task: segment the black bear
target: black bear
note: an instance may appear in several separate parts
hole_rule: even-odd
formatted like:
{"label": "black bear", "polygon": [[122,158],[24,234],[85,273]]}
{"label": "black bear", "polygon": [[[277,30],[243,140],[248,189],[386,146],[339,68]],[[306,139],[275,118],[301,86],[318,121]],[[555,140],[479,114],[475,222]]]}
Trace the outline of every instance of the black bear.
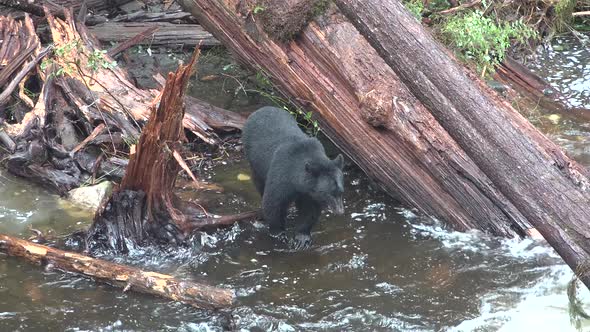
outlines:
{"label": "black bear", "polygon": [[250,115],[243,129],[243,140],[246,156],[250,164],[253,181],[258,191],[262,196],[262,209],[264,220],[268,222],[272,234],[284,235],[286,214],[289,206],[294,201],[297,209],[299,221],[301,225],[295,238],[295,247],[299,249],[307,247],[311,242],[311,229],[318,220],[323,208],[329,209],[336,214],[344,214],[344,208],[342,200],[343,188],[343,156],[339,155],[331,161],[327,156],[321,143],[315,138],[310,137],[301,131],[296,121],[287,111],[274,107],[263,107]]}

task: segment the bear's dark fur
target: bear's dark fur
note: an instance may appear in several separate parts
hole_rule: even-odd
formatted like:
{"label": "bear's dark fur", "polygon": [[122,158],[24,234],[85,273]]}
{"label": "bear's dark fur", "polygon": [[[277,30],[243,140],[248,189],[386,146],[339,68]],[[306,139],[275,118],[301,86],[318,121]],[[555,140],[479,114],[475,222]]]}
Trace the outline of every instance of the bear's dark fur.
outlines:
{"label": "bear's dark fur", "polygon": [[301,131],[293,117],[284,110],[273,107],[264,107],[251,114],[243,129],[243,140],[246,156],[250,164],[254,183],[262,198],[262,210],[264,219],[268,222],[271,232],[282,234],[285,229],[285,221],[289,204],[295,201],[301,225],[295,240],[295,246],[299,248],[308,246],[311,242],[310,231],[317,221],[323,208],[331,209],[335,214],[342,214],[344,210],[342,199],[343,189],[343,158],[341,154],[333,160],[328,159],[321,143],[315,138],[310,137]]}

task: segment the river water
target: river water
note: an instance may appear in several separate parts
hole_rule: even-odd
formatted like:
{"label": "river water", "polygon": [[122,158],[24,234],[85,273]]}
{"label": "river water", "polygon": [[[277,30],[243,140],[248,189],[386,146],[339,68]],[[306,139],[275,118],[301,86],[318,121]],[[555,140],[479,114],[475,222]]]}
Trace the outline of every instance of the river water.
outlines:
{"label": "river water", "polygon": [[[461,233],[450,230],[438,222],[419,216],[372,187],[370,181],[350,165],[346,170],[345,215],[340,217],[325,215],[315,229],[313,246],[307,251],[293,252],[269,239],[264,225],[258,223],[238,225],[212,234],[196,233],[189,248],[166,253],[151,248],[131,253],[129,257],[105,258],[237,290],[237,305],[232,311],[210,312],[197,310],[188,306],[141,294],[129,293],[79,277],[36,267],[20,260],[0,255],[0,331],[220,331],[224,330],[265,331],[565,331],[590,330],[588,322],[570,319],[567,288],[573,273],[547,244],[530,240],[509,240],[491,237],[478,232]],[[55,239],[89,225],[92,216],[71,206],[56,196],[0,172],[0,231],[24,237],[30,236],[29,227],[40,229]],[[243,180],[248,171],[246,163],[221,163],[213,170],[203,170],[201,176],[209,175],[226,190],[223,194],[212,194],[210,211],[220,214],[251,210],[261,203],[251,183]],[[590,166],[589,128],[587,124],[541,114],[534,117],[535,123],[585,165]],[[559,84],[559,72],[566,74],[555,50],[540,52],[538,62],[544,64],[545,77],[558,77],[553,82]],[[588,87],[588,64],[567,71],[567,79]],[[588,106],[588,95],[577,93],[574,86],[569,98]],[[590,293],[582,289],[578,295],[586,308],[590,303]],[[571,52],[572,61],[582,62],[576,51]],[[576,43],[567,39],[558,39],[556,43]]]}

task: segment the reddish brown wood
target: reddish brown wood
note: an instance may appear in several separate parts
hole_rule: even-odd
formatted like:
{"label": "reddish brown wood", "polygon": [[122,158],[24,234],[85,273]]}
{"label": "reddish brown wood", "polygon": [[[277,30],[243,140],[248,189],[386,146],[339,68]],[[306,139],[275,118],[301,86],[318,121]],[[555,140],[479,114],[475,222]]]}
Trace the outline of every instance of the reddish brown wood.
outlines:
{"label": "reddish brown wood", "polygon": [[[467,74],[465,70],[450,58],[444,49],[411,15],[398,0],[335,0],[338,5],[394,70],[415,96],[423,102],[438,121],[475,163],[557,251],[576,273],[590,258],[590,173],[566,155],[561,148],[544,136],[506,102],[500,100],[476,78]],[[578,276],[590,288],[590,274],[586,272]]]}
{"label": "reddish brown wood", "polygon": [[525,234],[530,225],[528,221],[499,190],[421,103],[411,93],[394,72],[381,58],[350,22],[332,7],[323,15],[312,22],[292,41],[285,43],[275,41],[267,36],[253,11],[254,3],[235,0],[180,0],[180,4],[194,15],[202,25],[240,58],[242,62],[269,74],[278,87],[303,105],[314,110],[323,130],[348,156],[389,193],[427,214],[448,222],[461,230],[477,228],[501,235]]}
{"label": "reddish brown wood", "polygon": [[2,92],[6,91],[3,87],[11,81],[11,78],[31,56],[36,56],[40,50],[40,41],[36,34],[31,18],[27,14],[23,21],[17,21],[9,16],[0,16],[0,87]]}
{"label": "reddish brown wood", "polygon": [[184,216],[173,206],[172,201],[173,190],[176,179],[181,167],[174,157],[174,151],[181,149],[181,142],[186,140],[182,123],[184,112],[183,97],[199,53],[197,50],[188,65],[181,65],[175,73],[169,73],[164,89],[161,94],[158,107],[153,107],[151,112],[150,119],[144,129],[137,145],[135,154],[131,155],[125,176],[121,183],[121,190],[143,191],[147,195],[147,203],[148,219],[153,219],[153,213],[159,213],[165,211],[178,224],[185,222]]}

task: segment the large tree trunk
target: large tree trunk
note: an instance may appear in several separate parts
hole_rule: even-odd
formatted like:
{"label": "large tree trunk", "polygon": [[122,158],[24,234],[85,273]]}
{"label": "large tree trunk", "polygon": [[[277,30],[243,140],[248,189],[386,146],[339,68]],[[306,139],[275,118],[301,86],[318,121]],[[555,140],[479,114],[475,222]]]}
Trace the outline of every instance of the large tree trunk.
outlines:
{"label": "large tree trunk", "polygon": [[[443,48],[404,8],[398,0],[337,0],[338,5],[349,17],[414,94],[422,101],[441,124],[501,191],[529,220],[575,271],[580,271],[581,264],[590,258],[590,183],[588,171],[566,156],[559,147],[544,136],[508,104],[501,102],[482,87],[481,82],[472,80],[447,54]],[[590,288],[590,274],[585,273],[579,277]]]}
{"label": "large tree trunk", "polygon": [[[501,235],[525,234],[531,225],[516,207],[500,191],[411,92],[350,22],[333,7],[328,8],[327,12],[304,28],[294,40],[284,43],[273,40],[263,31],[264,19],[253,13],[254,2],[234,0],[180,0],[180,4],[198,18],[199,22],[219,40],[233,51],[243,62],[269,74],[278,87],[303,105],[317,111],[323,132],[372,178],[391,194],[396,193],[399,199],[429,215],[448,222],[460,230],[477,228]],[[290,10],[281,4],[277,13],[270,12],[272,5],[265,10],[265,18],[279,17],[283,18],[294,13],[309,15],[298,10]],[[307,8],[313,12],[317,9],[312,0],[288,0],[286,4],[292,8]],[[302,2],[309,2],[308,6],[302,6]],[[297,25],[281,22],[285,26]],[[437,72],[443,68],[430,68]]]}

